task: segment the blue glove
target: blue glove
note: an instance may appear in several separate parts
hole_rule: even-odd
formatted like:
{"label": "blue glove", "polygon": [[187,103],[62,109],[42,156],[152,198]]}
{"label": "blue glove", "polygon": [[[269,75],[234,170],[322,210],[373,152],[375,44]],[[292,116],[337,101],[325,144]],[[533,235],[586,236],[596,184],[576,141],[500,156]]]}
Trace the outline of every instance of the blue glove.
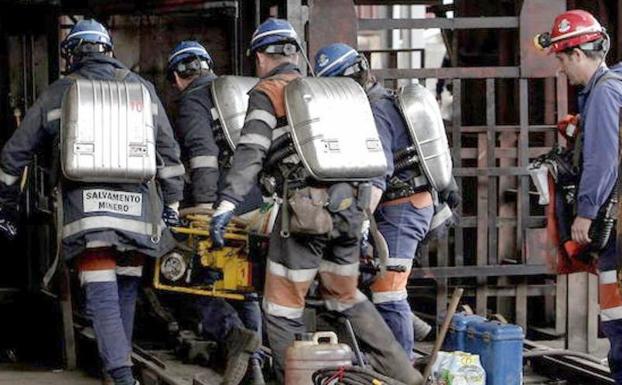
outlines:
{"label": "blue glove", "polygon": [[162,218],[167,227],[178,227],[182,225],[179,215],[179,213],[175,209],[168,206],[165,206],[163,211]]}
{"label": "blue glove", "polygon": [[5,208],[0,206],[0,234],[9,240],[14,240],[17,235],[17,213],[10,209]]}
{"label": "blue glove", "polygon": [[235,206],[233,203],[226,201],[222,201],[219,205],[214,214],[211,220],[210,229],[210,234],[212,241],[212,249],[221,249],[224,245],[224,235],[225,229],[228,224],[232,218],[234,214]]}

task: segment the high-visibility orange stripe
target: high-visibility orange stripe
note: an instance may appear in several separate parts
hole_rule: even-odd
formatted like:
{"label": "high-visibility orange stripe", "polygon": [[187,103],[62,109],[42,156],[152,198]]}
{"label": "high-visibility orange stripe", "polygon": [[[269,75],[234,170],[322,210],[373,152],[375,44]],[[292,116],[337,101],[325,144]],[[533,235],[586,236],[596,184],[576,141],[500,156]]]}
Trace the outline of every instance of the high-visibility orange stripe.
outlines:
{"label": "high-visibility orange stripe", "polygon": [[324,298],[329,298],[336,299],[340,302],[345,303],[355,303],[357,300],[356,296],[357,294],[358,276],[344,276],[324,271],[319,273],[321,281],[321,292]]}
{"label": "high-visibility orange stripe", "polygon": [[78,270],[79,271],[115,270],[116,266],[116,260],[117,254],[115,250],[111,248],[100,248],[96,249],[89,249],[82,253],[77,259],[76,265]]}
{"label": "high-visibility orange stripe", "polygon": [[305,297],[312,281],[300,282],[293,282],[283,277],[267,272],[266,274],[265,289],[264,294],[267,300],[278,305],[294,308],[303,308],[305,305]]}
{"label": "high-visibility orange stripe", "polygon": [[617,283],[612,283],[608,284],[599,284],[599,304],[602,309],[608,309],[616,307],[622,306],[622,297],[620,294],[619,288]]}
{"label": "high-visibility orange stripe", "polygon": [[382,277],[378,277],[371,286],[371,291],[374,292],[400,291],[405,289],[407,284],[408,278],[410,274],[410,271],[404,272],[387,271]]}

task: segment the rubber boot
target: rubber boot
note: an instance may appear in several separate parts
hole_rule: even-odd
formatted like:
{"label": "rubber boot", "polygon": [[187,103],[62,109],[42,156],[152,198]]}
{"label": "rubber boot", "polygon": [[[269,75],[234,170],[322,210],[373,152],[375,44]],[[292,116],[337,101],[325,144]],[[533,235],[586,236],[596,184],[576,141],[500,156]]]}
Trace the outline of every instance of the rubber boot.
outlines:
{"label": "rubber boot", "polygon": [[247,370],[250,357],[260,347],[260,340],[258,335],[254,331],[234,326],[226,337],[224,342],[226,347],[227,359],[226,368],[223,377],[222,385],[238,385],[244,377]]}
{"label": "rubber boot", "polygon": [[409,385],[422,385],[424,381],[421,373],[412,367],[411,361],[386,324],[374,305],[369,300],[359,303],[343,312],[350,320],[356,336],[363,347],[363,350],[367,352],[368,358],[373,368],[380,373]]}

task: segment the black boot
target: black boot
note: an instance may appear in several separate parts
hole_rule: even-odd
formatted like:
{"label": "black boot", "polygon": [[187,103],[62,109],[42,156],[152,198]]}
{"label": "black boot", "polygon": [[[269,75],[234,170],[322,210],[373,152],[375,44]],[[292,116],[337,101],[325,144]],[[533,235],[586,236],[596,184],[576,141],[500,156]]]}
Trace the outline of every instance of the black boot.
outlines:
{"label": "black boot", "polygon": [[238,385],[245,375],[251,355],[260,347],[260,339],[256,332],[246,329],[237,327],[232,329],[226,337],[225,342],[227,357],[226,368],[223,377],[222,385]]}
{"label": "black boot", "polygon": [[420,372],[413,368],[412,364],[402,346],[398,343],[393,334],[373,304],[369,300],[358,304],[350,308],[343,312],[350,320],[356,336],[362,347],[366,352],[373,369],[384,375],[402,382],[408,385],[421,385],[425,382]]}

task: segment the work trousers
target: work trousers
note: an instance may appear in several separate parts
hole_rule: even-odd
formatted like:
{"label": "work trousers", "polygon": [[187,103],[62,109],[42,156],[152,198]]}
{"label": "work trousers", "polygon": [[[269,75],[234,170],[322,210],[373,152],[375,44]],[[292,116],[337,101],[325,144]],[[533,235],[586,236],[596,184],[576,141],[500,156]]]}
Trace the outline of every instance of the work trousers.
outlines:
{"label": "work trousers", "polygon": [[622,298],[620,291],[617,274],[618,264],[616,251],[615,230],[611,236],[607,245],[600,255],[598,260],[599,286],[599,297],[600,313],[602,330],[609,340],[610,344],[610,350],[608,358],[610,368],[613,378],[617,385],[622,385]]}
{"label": "work trousers", "polygon": [[380,372],[399,378],[400,367],[410,368],[410,363],[389,329],[371,302],[357,288],[359,269],[361,229],[365,214],[357,203],[352,188],[344,183],[329,188],[330,212],[334,229],[327,235],[311,235],[293,234],[286,239],[280,235],[282,209],[270,240],[263,305],[268,339],[272,350],[277,380],[282,384],[286,350],[294,342],[295,334],[305,332],[303,317],[305,298],[310,286],[319,272],[320,290],[327,309],[338,312],[349,318],[359,342],[368,351],[371,364]]}
{"label": "work trousers", "polygon": [[412,312],[408,301],[406,288],[412,265],[418,245],[428,232],[434,211],[430,192],[424,191],[402,199],[382,203],[377,210],[375,215],[378,228],[388,244],[389,257],[385,274],[377,277],[371,286],[372,300],[378,310],[398,341],[410,358],[414,359],[414,333],[412,319]]}
{"label": "work trousers", "polygon": [[260,306],[258,301],[248,300],[249,301],[226,300],[222,298],[202,297],[195,302],[198,310],[201,315],[201,323],[204,334],[209,338],[219,343],[223,343],[233,328],[244,328],[255,331],[261,339],[262,333],[262,319]]}
{"label": "work trousers", "polygon": [[109,372],[118,368],[131,365],[132,338],[136,299],[144,263],[144,255],[134,252],[120,253],[110,248],[88,249],[78,257],[76,262],[81,284],[85,292],[86,304],[86,314],[91,319],[97,343],[99,354],[105,371]]}

